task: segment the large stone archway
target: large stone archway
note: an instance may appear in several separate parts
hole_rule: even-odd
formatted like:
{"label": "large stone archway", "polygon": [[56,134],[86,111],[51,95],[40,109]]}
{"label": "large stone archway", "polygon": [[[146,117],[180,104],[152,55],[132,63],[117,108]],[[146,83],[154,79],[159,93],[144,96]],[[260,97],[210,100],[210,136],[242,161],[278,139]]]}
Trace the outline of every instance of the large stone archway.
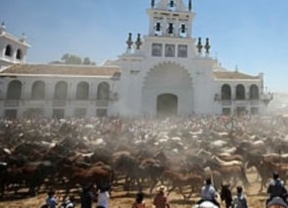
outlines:
{"label": "large stone archway", "polygon": [[178,98],[176,95],[168,93],[164,93],[166,94],[162,94],[157,97],[157,116],[160,117],[174,116],[177,115],[178,105]]}
{"label": "large stone archway", "polygon": [[191,75],[185,68],[177,64],[169,62],[165,63],[167,62],[154,66],[146,75],[144,79],[142,91],[142,111],[144,115],[157,116],[164,114],[170,115],[187,115],[194,112],[194,94]]}

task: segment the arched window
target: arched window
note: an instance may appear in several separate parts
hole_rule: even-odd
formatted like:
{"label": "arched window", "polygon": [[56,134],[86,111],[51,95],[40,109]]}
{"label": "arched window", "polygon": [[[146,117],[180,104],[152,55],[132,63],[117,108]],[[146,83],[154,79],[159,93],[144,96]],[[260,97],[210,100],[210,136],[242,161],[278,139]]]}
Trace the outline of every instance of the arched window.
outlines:
{"label": "arched window", "polygon": [[12,49],[11,45],[7,45],[5,49],[5,56],[7,56],[11,57],[12,55]]}
{"label": "arched window", "polygon": [[16,80],[9,82],[7,93],[6,98],[7,99],[14,99],[18,100],[21,99],[22,83],[20,81]]}
{"label": "arched window", "polygon": [[68,89],[67,83],[63,81],[61,81],[57,83],[55,87],[54,95],[54,99],[67,99],[67,95]]}
{"label": "arched window", "polygon": [[34,82],[32,86],[31,99],[37,100],[44,99],[45,97],[45,83],[42,81],[37,81],[35,82]]}
{"label": "arched window", "polygon": [[222,84],[221,91],[221,100],[231,100],[231,88],[228,84],[224,84],[223,86]]}
{"label": "arched window", "polygon": [[176,7],[176,4],[174,0],[170,0],[167,6],[169,11],[175,11]]}
{"label": "arched window", "polygon": [[22,51],[19,49],[17,49],[16,54],[16,59],[21,60],[22,58]]}
{"label": "arched window", "polygon": [[108,83],[107,82],[103,82],[98,85],[97,95],[97,99],[100,100],[109,100],[110,87]]}
{"label": "arched window", "polygon": [[259,89],[257,85],[251,85],[250,88],[250,99],[259,99]]}
{"label": "arched window", "polygon": [[89,99],[89,86],[87,82],[81,82],[77,84],[76,97],[77,100],[85,100]]}
{"label": "arched window", "polygon": [[245,87],[241,84],[240,84],[236,86],[236,100],[245,100]]}

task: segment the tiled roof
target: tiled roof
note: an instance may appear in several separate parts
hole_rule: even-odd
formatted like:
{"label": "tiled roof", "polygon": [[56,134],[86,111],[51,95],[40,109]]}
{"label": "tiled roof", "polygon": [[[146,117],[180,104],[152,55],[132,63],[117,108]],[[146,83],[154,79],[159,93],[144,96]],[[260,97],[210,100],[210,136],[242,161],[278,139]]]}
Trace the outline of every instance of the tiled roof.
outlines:
{"label": "tiled roof", "polygon": [[215,79],[260,79],[260,77],[258,76],[253,76],[242,73],[235,71],[214,71],[213,74]]}
{"label": "tiled roof", "polygon": [[10,74],[15,74],[36,75],[81,75],[90,76],[88,75],[95,76],[112,76],[116,73],[120,73],[120,68],[117,66],[96,66],[74,65],[64,65],[42,64],[15,64],[11,66],[0,72],[0,77],[1,75]]}

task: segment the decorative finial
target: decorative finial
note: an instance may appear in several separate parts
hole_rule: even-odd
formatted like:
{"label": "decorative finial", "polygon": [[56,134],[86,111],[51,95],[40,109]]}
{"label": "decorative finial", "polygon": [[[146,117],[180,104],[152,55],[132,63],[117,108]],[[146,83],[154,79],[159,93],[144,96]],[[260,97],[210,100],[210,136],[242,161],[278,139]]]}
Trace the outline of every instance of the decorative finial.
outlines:
{"label": "decorative finial", "polygon": [[202,51],[203,46],[201,42],[201,37],[199,37],[198,40],[197,46],[198,50],[198,53],[201,53]]}
{"label": "decorative finial", "polygon": [[136,45],[136,49],[140,49],[141,44],[142,46],[141,36],[140,38],[140,33],[137,34],[137,39],[135,43]]}
{"label": "decorative finial", "polygon": [[132,37],[132,33],[129,33],[128,40],[126,41],[127,47],[128,45],[127,49],[131,49],[132,43],[133,45]]}
{"label": "decorative finial", "polygon": [[206,53],[209,54],[209,51],[211,47],[209,43],[209,38],[206,38],[206,42],[205,47]]}
{"label": "decorative finial", "polygon": [[151,7],[154,8],[155,6],[155,0],[151,0]]}
{"label": "decorative finial", "polygon": [[188,7],[190,12],[192,9],[192,0],[189,0]]}
{"label": "decorative finial", "polygon": [[26,38],[27,40],[25,33],[22,33],[22,36],[19,40],[22,42],[26,42]]}
{"label": "decorative finial", "polygon": [[6,30],[6,26],[4,22],[4,20],[1,24],[0,30],[0,34],[4,33]]}

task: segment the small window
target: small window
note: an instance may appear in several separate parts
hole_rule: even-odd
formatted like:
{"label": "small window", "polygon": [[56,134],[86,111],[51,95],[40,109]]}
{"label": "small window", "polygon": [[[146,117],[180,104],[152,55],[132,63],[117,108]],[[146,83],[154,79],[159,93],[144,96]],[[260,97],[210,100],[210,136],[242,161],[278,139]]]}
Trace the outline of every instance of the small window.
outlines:
{"label": "small window", "polygon": [[175,57],[175,45],[171,44],[166,44],[165,47],[165,57]]}
{"label": "small window", "polygon": [[22,53],[20,49],[17,49],[16,55],[16,59],[21,60],[22,58]]}
{"label": "small window", "polygon": [[188,56],[188,49],[187,45],[178,45],[178,57],[185,58],[189,57]]}
{"label": "small window", "polygon": [[12,55],[12,47],[9,45],[7,45],[5,49],[5,56],[7,56],[11,57]]}
{"label": "small window", "polygon": [[161,57],[162,55],[162,44],[155,43],[153,44],[152,45],[152,56],[157,57]]}

